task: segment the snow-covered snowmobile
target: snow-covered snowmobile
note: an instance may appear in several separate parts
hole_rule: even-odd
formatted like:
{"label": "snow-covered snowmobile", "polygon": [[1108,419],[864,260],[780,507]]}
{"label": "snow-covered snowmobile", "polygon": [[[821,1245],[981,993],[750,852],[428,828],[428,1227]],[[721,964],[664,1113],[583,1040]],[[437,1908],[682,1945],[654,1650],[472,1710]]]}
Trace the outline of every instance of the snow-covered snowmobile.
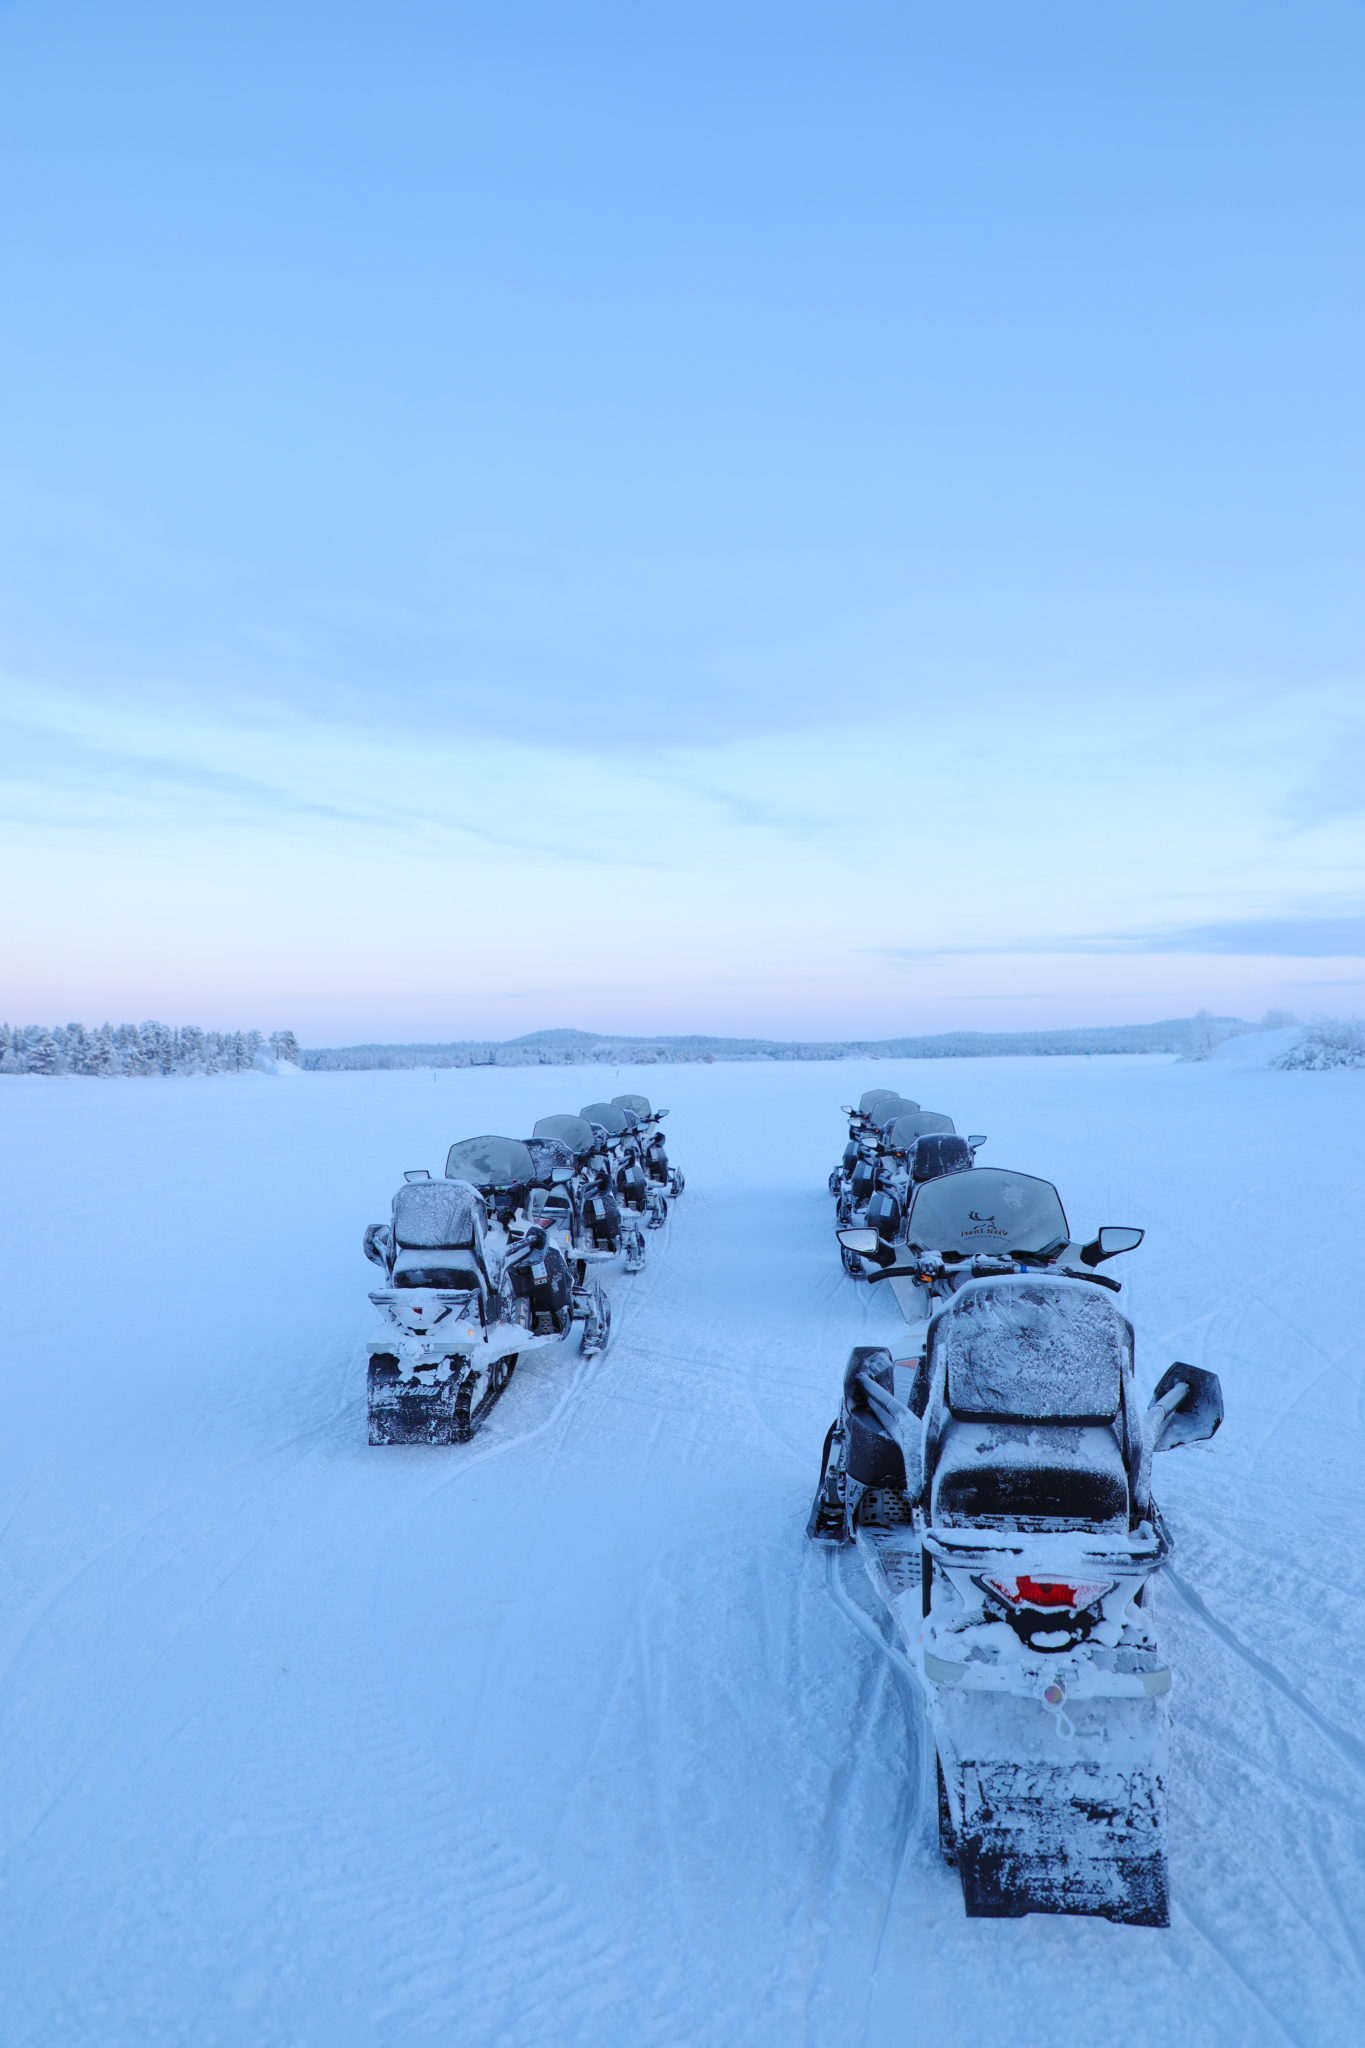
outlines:
{"label": "snow-covered snowmobile", "polygon": [[544,1198],[545,1205],[559,1208],[570,1219],[576,1248],[598,1255],[624,1249],[626,1271],[634,1273],[644,1267],[645,1249],[641,1224],[650,1225],[648,1188],[642,1170],[623,1176],[613,1166],[609,1135],[582,1118],[562,1113],[537,1120],[529,1144],[533,1150],[561,1159],[570,1170],[556,1169],[557,1190]]}
{"label": "snow-covered snowmobile", "polygon": [[649,1178],[662,1185],[668,1197],[676,1199],[685,1190],[685,1177],[681,1168],[670,1165],[663,1136],[659,1126],[669,1113],[668,1109],[652,1110],[648,1098],[632,1093],[613,1097],[611,1105],[633,1118],[642,1146],[642,1159]]}
{"label": "snow-covered snowmobile", "polygon": [[922,1353],[898,1362],[887,1349],[857,1347],[849,1358],[840,1410],[828,1436],[808,1533],[817,1542],[855,1544],[923,1688],[936,1750],[940,1848],[959,1873],[968,1916],[1015,1916],[1034,1911],[1104,1915],[1116,1921],[1164,1927],[1169,1919],[1165,1842],[1169,1672],[1155,1634],[1151,1586],[1170,1553],[1170,1538],[1150,1490],[1153,1454],[1212,1436],[1223,1418],[1222,1392],[1215,1374],[1181,1363],[1167,1369],[1144,1408],[1135,1390],[1132,1328],[1109,1294],[1079,1278],[1015,1272],[970,1280],[931,1319]]}
{"label": "snow-covered snowmobile", "polygon": [[[599,1283],[586,1284],[582,1266],[573,1271],[563,1249],[538,1224],[491,1222],[483,1192],[459,1176],[434,1182],[422,1169],[409,1174],[393,1199],[390,1224],[368,1226],[364,1240],[365,1255],[383,1269],[388,1286],[370,1293],[382,1326],[368,1341],[369,1442],[447,1444],[467,1441],[505,1387],[520,1356],[567,1339],[576,1320],[583,1324],[582,1349],[590,1355],[604,1348],[610,1329],[610,1307]],[[485,1150],[475,1167],[501,1180],[501,1192],[530,1186],[531,1155],[515,1141],[489,1138],[469,1142]]]}

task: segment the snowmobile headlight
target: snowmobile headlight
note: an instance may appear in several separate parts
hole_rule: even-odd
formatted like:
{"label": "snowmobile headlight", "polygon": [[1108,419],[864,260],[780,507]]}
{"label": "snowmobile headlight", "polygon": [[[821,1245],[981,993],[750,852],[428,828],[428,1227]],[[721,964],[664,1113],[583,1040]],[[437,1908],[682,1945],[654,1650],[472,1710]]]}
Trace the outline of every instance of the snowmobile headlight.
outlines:
{"label": "snowmobile headlight", "polygon": [[1117,1582],[1084,1582],[1038,1581],[1026,1573],[1014,1578],[985,1576],[979,1582],[983,1589],[995,1594],[1013,1608],[1040,1611],[1062,1610],[1074,1612],[1093,1607]]}

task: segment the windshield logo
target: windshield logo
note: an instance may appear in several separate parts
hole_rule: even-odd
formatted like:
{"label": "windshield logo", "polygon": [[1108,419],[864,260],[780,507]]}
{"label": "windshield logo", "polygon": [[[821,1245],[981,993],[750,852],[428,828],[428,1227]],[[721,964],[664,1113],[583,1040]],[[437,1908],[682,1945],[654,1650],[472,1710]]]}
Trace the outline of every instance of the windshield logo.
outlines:
{"label": "windshield logo", "polygon": [[964,1227],[959,1233],[959,1241],[988,1236],[1003,1239],[1007,1238],[1009,1232],[997,1225],[994,1213],[984,1215],[975,1211],[969,1211],[970,1228]]}
{"label": "windshield logo", "polygon": [[993,1213],[987,1216],[983,1216],[978,1212],[973,1211],[968,1213],[971,1221],[983,1224],[993,1224],[995,1220]]}

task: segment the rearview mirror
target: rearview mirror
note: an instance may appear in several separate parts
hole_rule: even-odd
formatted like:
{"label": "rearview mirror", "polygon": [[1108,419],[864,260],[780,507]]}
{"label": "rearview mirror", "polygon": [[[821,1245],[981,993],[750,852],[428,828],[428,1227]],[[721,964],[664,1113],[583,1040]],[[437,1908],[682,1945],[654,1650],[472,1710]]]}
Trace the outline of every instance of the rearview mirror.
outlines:
{"label": "rearview mirror", "polygon": [[1162,1451],[1188,1443],[1207,1440],[1216,1433],[1224,1418],[1224,1407],[1220,1381],[1216,1374],[1205,1369],[1178,1362],[1171,1365],[1155,1387],[1147,1419],[1154,1432],[1153,1451]]}
{"label": "rearview mirror", "polygon": [[847,1228],[837,1230],[836,1235],[840,1244],[849,1250],[863,1256],[872,1256],[879,1250],[881,1242],[878,1232],[871,1228]]}
{"label": "rearview mirror", "polygon": [[966,1141],[973,1152],[983,1146],[987,1141],[986,1134],[969,1134]]}
{"label": "rearview mirror", "polygon": [[1105,1226],[1098,1231],[1096,1237],[1082,1248],[1079,1254],[1082,1263],[1091,1268],[1112,1257],[1137,1248],[1145,1236],[1144,1230],[1130,1227]]}
{"label": "rearview mirror", "polygon": [[405,1182],[412,1183],[427,1181],[431,1178],[429,1171],[424,1169],[405,1170],[404,1175]]}
{"label": "rearview mirror", "polygon": [[841,1105],[841,1114],[849,1116],[854,1114],[852,1105]]}

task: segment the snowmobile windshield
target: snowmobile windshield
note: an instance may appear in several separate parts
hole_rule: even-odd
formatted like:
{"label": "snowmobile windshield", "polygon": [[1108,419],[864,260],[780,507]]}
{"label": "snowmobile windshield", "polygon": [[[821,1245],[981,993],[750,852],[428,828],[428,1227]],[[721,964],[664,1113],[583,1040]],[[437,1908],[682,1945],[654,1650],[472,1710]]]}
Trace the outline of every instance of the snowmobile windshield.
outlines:
{"label": "snowmobile windshield", "polygon": [[915,1113],[918,1106],[906,1099],[898,1096],[889,1098],[877,1106],[872,1115],[872,1122],[885,1134],[898,1119]]}
{"label": "snowmobile windshield", "polygon": [[886,1133],[888,1142],[897,1150],[909,1150],[920,1137],[935,1134],[955,1135],[955,1127],[951,1118],[938,1113],[920,1111],[911,1115],[899,1114]]}
{"label": "snowmobile windshield", "polygon": [[625,1133],[629,1125],[624,1110],[612,1103],[594,1103],[586,1106],[580,1113],[585,1121],[602,1127],[612,1136],[619,1136]]}
{"label": "snowmobile windshield", "polygon": [[641,1118],[647,1118],[652,1114],[649,1099],[639,1094],[624,1094],[612,1099],[612,1106],[629,1111]]}
{"label": "snowmobile windshield", "polygon": [[522,1141],[499,1136],[485,1135],[458,1142],[450,1147],[445,1170],[447,1179],[467,1181],[477,1188],[510,1188],[525,1184],[534,1177],[531,1155]]}
{"label": "snowmobile windshield", "polygon": [[393,1198],[394,1242],[404,1248],[473,1248],[481,1241],[486,1225],[486,1209],[477,1188],[463,1181],[430,1181],[404,1185]]}
{"label": "snowmobile windshield", "polygon": [[865,1118],[872,1117],[881,1103],[896,1100],[903,1100],[894,1089],[878,1088],[864,1092],[859,1101],[859,1114]]}
{"label": "snowmobile windshield", "polygon": [[975,1167],[926,1182],[916,1189],[905,1226],[907,1242],[929,1250],[1003,1254],[1013,1250],[1040,1251],[1068,1238],[1068,1226],[1056,1189],[1044,1180],[1005,1169]]}
{"label": "snowmobile windshield", "polygon": [[597,1142],[590,1123],[583,1118],[570,1115],[554,1115],[537,1120],[532,1135],[534,1139],[551,1138],[566,1146],[576,1157],[596,1150]]}
{"label": "snowmobile windshield", "polygon": [[532,1138],[525,1143],[533,1165],[531,1179],[538,1184],[548,1185],[556,1171],[562,1171],[572,1175],[576,1166],[576,1156],[568,1146],[553,1138]]}
{"label": "snowmobile windshield", "polygon": [[1091,1425],[1114,1420],[1119,1410],[1124,1369],[1132,1367],[1133,1329],[1109,1296],[1084,1282],[1013,1277],[970,1282],[932,1321],[929,1338],[931,1371],[944,1360],[947,1408],[958,1419]]}

